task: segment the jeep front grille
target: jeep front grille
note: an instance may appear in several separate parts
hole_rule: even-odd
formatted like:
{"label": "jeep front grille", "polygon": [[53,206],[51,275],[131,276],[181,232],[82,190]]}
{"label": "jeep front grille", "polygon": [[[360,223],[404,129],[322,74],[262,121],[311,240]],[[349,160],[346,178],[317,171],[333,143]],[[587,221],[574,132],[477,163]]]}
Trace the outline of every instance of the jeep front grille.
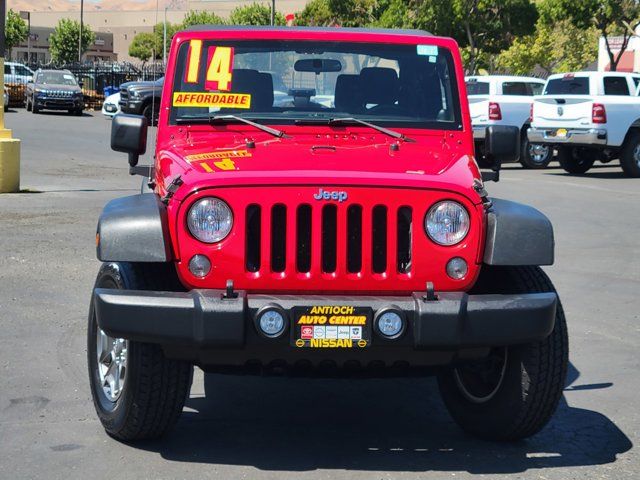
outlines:
{"label": "jeep front grille", "polygon": [[256,204],[247,205],[245,215],[245,267],[248,272],[259,272],[265,268],[273,272],[281,272],[305,274],[311,272],[317,264],[321,273],[330,274],[344,273],[355,274],[365,272],[377,274],[391,273],[408,274],[411,270],[413,214],[412,208],[407,206],[391,209],[383,204],[367,208],[357,204],[330,203],[322,205],[301,204],[292,206],[278,204],[265,208]]}

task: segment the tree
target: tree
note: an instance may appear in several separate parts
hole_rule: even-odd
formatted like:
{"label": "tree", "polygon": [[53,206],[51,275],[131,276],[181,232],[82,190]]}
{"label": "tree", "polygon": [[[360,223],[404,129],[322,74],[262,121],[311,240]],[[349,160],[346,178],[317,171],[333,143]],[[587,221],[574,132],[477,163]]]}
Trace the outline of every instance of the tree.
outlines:
{"label": "tree", "polygon": [[[578,2],[574,0],[548,0],[541,3],[541,14],[551,21],[567,20],[578,27],[584,29],[595,27],[604,38],[608,56],[610,61],[610,70],[615,71],[622,56],[626,50],[635,30],[640,24],[640,2],[636,0],[582,0]],[[614,47],[610,41],[610,36],[619,35],[622,39],[617,55],[614,51]]]}
{"label": "tree", "polygon": [[19,14],[10,9],[7,13],[5,28],[5,45],[7,52],[7,56],[10,57],[11,49],[27,38],[28,34],[28,28],[26,23],[19,15]]}
{"label": "tree", "polygon": [[152,58],[155,51],[155,58],[158,58],[158,52],[156,49],[156,37],[153,33],[141,32],[135,35],[129,47],[129,55],[142,61],[145,62]]}
{"label": "tree", "polygon": [[411,15],[413,26],[427,30],[435,34],[454,37],[466,51],[467,62],[466,68],[469,73],[475,73],[480,65],[489,63],[494,55],[509,47],[516,37],[533,33],[535,24],[538,16],[536,6],[529,0],[412,0],[411,7],[413,11]]}
{"label": "tree", "polygon": [[213,12],[207,11],[195,11],[191,10],[186,14],[182,23],[183,28],[185,28],[194,25],[223,25],[226,23],[225,20],[220,17]]}
{"label": "tree", "polygon": [[323,27],[334,26],[338,24],[336,16],[331,10],[329,3],[329,0],[312,0],[307,3],[302,11],[297,13],[295,17],[295,22],[297,26],[319,26]]}
{"label": "tree", "polygon": [[[53,62],[62,63],[71,63],[78,60],[78,41],[80,34],[80,26],[79,22],[71,19],[63,18],[58,23],[54,31],[49,38],[50,50]],[[95,42],[95,35],[88,25],[84,24],[82,32],[81,49],[83,53]]]}
{"label": "tree", "polygon": [[511,47],[500,54],[497,61],[497,65],[500,70],[514,74],[523,75],[528,74],[538,67],[544,70],[547,74],[581,70],[596,59],[598,32],[595,27],[584,29],[579,28],[566,19],[552,24],[539,21],[535,34],[519,38],[514,41]]}
{"label": "tree", "polygon": [[[155,41],[154,47],[156,54],[156,59],[163,59],[163,48],[165,48],[164,41],[164,23],[159,23],[154,26],[153,34]],[[169,51],[172,39],[176,32],[184,28],[182,24],[172,24],[169,22],[167,22],[166,27],[166,46],[167,52]]]}
{"label": "tree", "polygon": [[[256,3],[244,6],[239,6],[233,9],[230,15],[229,23],[235,25],[270,25],[271,19],[271,6]],[[286,21],[284,16],[281,12],[276,12],[275,19],[275,25],[285,25]]]}

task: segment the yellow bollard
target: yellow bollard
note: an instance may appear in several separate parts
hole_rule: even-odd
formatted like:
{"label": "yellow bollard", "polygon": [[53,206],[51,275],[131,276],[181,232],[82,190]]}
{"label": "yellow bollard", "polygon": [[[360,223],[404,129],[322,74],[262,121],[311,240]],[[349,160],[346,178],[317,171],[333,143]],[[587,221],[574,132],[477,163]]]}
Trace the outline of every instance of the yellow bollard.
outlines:
{"label": "yellow bollard", "polygon": [[[12,134],[11,130],[5,129],[4,120],[4,108],[0,108],[0,193],[17,192],[20,190],[20,140],[12,138]],[[0,72],[4,72],[4,58],[0,55]],[[4,91],[4,75],[0,76],[0,90]]]}

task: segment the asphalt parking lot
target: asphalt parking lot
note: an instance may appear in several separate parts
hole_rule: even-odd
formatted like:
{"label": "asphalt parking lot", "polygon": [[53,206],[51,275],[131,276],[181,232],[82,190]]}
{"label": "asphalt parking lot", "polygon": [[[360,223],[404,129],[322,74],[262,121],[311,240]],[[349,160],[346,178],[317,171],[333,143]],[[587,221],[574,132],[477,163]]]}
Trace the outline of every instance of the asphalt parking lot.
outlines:
{"label": "asphalt parking lot", "polygon": [[570,176],[558,168],[529,172],[517,166],[506,166],[500,183],[487,185],[491,194],[531,204],[549,215],[556,230],[556,264],[547,270],[559,290],[568,319],[571,345],[569,376],[562,404],[548,428],[529,440],[514,444],[485,443],[462,434],[445,411],[433,379],[355,380],[317,380],[210,376],[205,397],[203,375],[198,372],[184,413],[174,431],[164,440],[133,445],[119,444],[104,433],[92,406],[86,370],[85,328],[90,292],[99,264],[95,257],[95,225],[102,207],[110,198],[137,193],[141,180],[127,175],[126,156],[109,151],[109,122],[96,112],[75,117],[52,113],[37,116],[18,108],[6,113],[6,124],[22,142],[22,194],[0,195],[0,459],[0,478],[226,478],[270,479],[307,478],[441,479],[454,477],[570,479],[585,478],[640,478],[640,461],[634,445],[640,440],[640,416],[637,399],[640,383],[640,243],[640,180],[624,178],[618,164],[598,165],[584,176]]}

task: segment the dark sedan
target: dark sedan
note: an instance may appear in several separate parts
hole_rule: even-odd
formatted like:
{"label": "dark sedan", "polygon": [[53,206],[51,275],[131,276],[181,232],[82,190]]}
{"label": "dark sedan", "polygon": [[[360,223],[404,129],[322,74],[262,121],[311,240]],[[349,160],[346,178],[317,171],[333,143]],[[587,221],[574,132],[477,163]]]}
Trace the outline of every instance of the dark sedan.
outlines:
{"label": "dark sedan", "polygon": [[67,110],[70,114],[82,115],[84,104],[84,99],[81,87],[78,83],[74,75],[68,70],[38,70],[33,77],[33,82],[27,83],[26,90],[26,102],[27,110],[37,114],[40,110]]}

